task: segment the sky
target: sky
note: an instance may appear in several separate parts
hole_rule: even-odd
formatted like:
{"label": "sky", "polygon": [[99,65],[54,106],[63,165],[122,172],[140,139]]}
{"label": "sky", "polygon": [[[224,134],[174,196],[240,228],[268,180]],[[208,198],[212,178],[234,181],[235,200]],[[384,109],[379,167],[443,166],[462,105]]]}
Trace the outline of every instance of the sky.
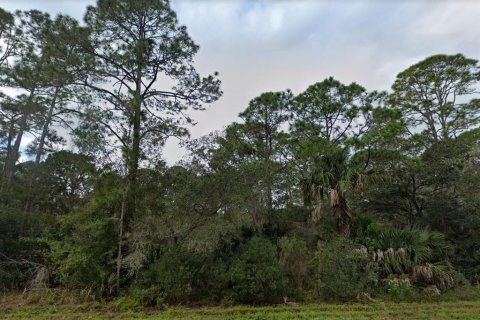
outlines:
{"label": "sky", "polygon": [[[171,0],[172,6],[176,12],[180,23],[187,26],[188,33],[200,47],[195,63],[199,71],[206,75],[218,70],[222,84],[223,96],[204,111],[192,113],[198,124],[190,129],[192,139],[216,130],[220,130],[233,121],[239,121],[238,114],[246,108],[249,101],[263,92],[290,89],[295,93],[300,93],[310,85],[332,76],[343,82],[356,82],[371,90],[388,90],[398,73],[415,63],[433,54],[449,54],[462,53],[470,58],[480,59],[480,0],[470,0],[289,0]],[[0,0],[0,7],[10,11],[36,8],[54,15],[61,13],[82,19],[86,6],[95,4],[96,0]],[[180,159],[185,152],[178,145],[178,141],[172,139],[166,145],[164,155],[170,165]]]}

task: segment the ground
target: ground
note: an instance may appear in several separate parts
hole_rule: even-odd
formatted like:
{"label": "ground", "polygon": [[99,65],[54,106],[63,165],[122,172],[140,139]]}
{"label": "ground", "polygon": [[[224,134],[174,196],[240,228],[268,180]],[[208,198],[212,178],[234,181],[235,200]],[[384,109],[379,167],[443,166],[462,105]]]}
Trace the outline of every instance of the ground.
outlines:
{"label": "ground", "polygon": [[431,303],[380,303],[358,304],[326,304],[266,307],[252,307],[246,306],[228,307],[192,308],[168,308],[162,311],[157,310],[121,311],[110,304],[100,303],[60,304],[18,303],[18,299],[8,301],[4,299],[0,307],[0,319],[152,319],[278,319],[463,319],[480,319],[480,301],[441,302]]}

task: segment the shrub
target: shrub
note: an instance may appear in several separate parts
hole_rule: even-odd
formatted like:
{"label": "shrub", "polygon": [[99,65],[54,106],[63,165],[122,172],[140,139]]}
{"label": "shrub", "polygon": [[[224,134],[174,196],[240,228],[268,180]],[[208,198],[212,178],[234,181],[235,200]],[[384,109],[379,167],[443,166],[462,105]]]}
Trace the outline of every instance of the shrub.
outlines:
{"label": "shrub", "polygon": [[398,302],[402,301],[409,302],[414,301],[416,296],[416,290],[411,284],[410,280],[405,277],[403,278],[399,278],[387,279],[386,283],[387,285],[387,291],[389,295],[394,301]]}
{"label": "shrub", "polygon": [[233,263],[229,270],[229,275],[232,290],[231,295],[234,301],[242,303],[271,303],[281,301],[281,297],[286,293],[288,282],[287,278],[281,267],[277,257],[277,249],[271,242],[265,239],[257,237],[254,237],[244,245],[238,258]]}
{"label": "shrub", "polygon": [[319,244],[319,248],[315,256],[312,267],[313,277],[315,280],[315,288],[318,294],[323,298],[329,300],[340,300],[344,301],[352,299],[365,290],[370,282],[375,278],[373,271],[368,268],[369,257],[365,252],[357,248],[354,243],[344,238],[337,238],[326,243]]}
{"label": "shrub", "polygon": [[413,266],[420,263],[433,262],[445,259],[451,252],[451,247],[443,234],[418,227],[412,225],[412,227],[401,229],[385,227],[377,232],[370,235],[371,238],[369,244],[370,250],[378,252],[387,259],[380,259],[380,267],[386,275],[394,273],[406,273],[410,272]]}
{"label": "shrub", "polygon": [[453,274],[454,286],[457,287],[466,287],[470,286],[470,284],[469,280],[465,277],[465,275],[460,272],[454,271]]}
{"label": "shrub", "polygon": [[122,296],[114,300],[112,304],[118,310],[122,312],[133,311],[139,310],[141,307],[141,305],[139,301],[133,297]]}
{"label": "shrub", "polygon": [[193,289],[193,284],[196,274],[197,269],[196,264],[197,257],[195,253],[179,247],[169,247],[146,270],[141,273],[134,288],[136,296],[146,305],[156,305],[161,299],[163,302],[176,303],[186,301],[191,296]]}
{"label": "shrub", "polygon": [[447,263],[438,263],[434,264],[427,263],[421,264],[415,266],[412,271],[410,277],[412,281],[416,286],[421,287],[435,286],[439,290],[443,291],[451,288],[455,286],[455,282],[454,277],[455,273],[451,265]]}
{"label": "shrub", "polygon": [[50,216],[39,213],[34,215],[3,205],[0,198],[0,290],[21,290],[25,288],[42,287],[49,285],[50,275],[45,257],[49,251],[49,247],[42,238],[40,229],[45,227],[45,220]]}
{"label": "shrub", "polygon": [[55,266],[54,275],[60,283],[71,289],[91,289],[100,294],[112,293],[115,283],[115,275],[118,240],[118,225],[116,219],[112,219],[118,212],[121,202],[122,190],[119,181],[119,177],[114,174],[106,174],[97,183],[97,189],[88,204],[79,210],[58,217],[58,227],[52,230],[49,236],[49,244],[51,248],[50,258]]}
{"label": "shrub", "polygon": [[283,237],[279,241],[278,245],[280,249],[280,262],[283,268],[290,279],[293,285],[299,292],[308,286],[309,279],[308,268],[308,264],[311,256],[306,245],[305,241],[294,238]]}
{"label": "shrub", "polygon": [[95,216],[98,211],[85,210],[63,217],[60,221],[60,229],[64,236],[63,240],[53,240],[49,242],[52,249],[51,257],[53,261],[57,266],[55,274],[60,282],[70,288],[79,288],[77,289],[90,288],[102,294],[108,292],[107,288],[111,285],[111,281],[113,274],[117,235],[114,222],[110,217],[101,217]]}

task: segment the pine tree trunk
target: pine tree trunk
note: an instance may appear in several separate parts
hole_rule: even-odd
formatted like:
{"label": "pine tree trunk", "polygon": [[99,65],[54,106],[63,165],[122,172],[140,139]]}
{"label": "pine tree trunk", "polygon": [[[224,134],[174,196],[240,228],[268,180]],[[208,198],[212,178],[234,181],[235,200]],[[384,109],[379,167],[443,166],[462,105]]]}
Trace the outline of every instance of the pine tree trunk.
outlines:
{"label": "pine tree trunk", "polygon": [[140,157],[141,127],[141,101],[140,97],[141,81],[137,80],[137,89],[134,98],[131,103],[131,109],[133,117],[132,121],[133,125],[133,132],[131,149],[126,158],[127,162],[126,165],[127,173],[125,190],[122,202],[121,216],[119,222],[119,240],[117,258],[117,293],[120,288],[120,282],[123,256],[125,251],[121,249],[124,247],[124,235],[129,229],[129,221],[135,216],[137,191],[137,180]]}
{"label": "pine tree trunk", "polygon": [[124,233],[124,222],[126,203],[126,191],[124,190],[122,195],[122,199],[120,215],[119,220],[119,237],[118,244],[117,259],[116,280],[116,288],[117,292],[119,291],[120,287],[121,278],[122,256],[123,237]]}
{"label": "pine tree trunk", "polygon": [[56,87],[49,110],[42,129],[42,133],[40,138],[39,141],[36,152],[35,165],[37,166],[40,162],[42,154],[43,154],[45,142],[52,119],[59,93],[60,93],[60,88]]}
{"label": "pine tree trunk", "polygon": [[33,99],[34,94],[34,90],[31,90],[27,102],[26,109],[22,115],[19,127],[13,148],[10,148],[9,152],[8,152],[4,170],[4,178],[3,189],[9,189],[13,180],[15,169],[16,162],[18,161],[20,148],[23,136],[24,133],[27,127],[28,119],[30,112],[27,111]]}
{"label": "pine tree trunk", "polygon": [[[38,175],[38,166],[40,163],[43,152],[46,139],[53,115],[60,90],[60,88],[56,87],[49,109],[47,116],[43,125],[42,132],[36,150],[35,164],[34,169],[30,178],[28,187],[30,191],[31,190]],[[25,208],[24,212],[29,213],[32,202],[32,194],[31,192],[26,201]]]}

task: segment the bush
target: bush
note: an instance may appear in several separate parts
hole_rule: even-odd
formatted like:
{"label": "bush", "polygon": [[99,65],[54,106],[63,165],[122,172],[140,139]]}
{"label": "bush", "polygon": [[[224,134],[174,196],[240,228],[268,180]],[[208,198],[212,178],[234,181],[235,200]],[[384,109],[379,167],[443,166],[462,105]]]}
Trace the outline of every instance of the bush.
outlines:
{"label": "bush", "polygon": [[354,298],[366,289],[369,283],[373,282],[375,276],[373,271],[368,268],[369,257],[366,253],[356,247],[353,242],[343,238],[337,238],[326,243],[321,243],[314,259],[312,269],[316,292],[323,298],[327,300],[339,300],[346,301]]}
{"label": "bush", "polygon": [[470,282],[469,281],[465,276],[465,275],[460,272],[454,271],[453,273],[454,287],[468,287],[470,286]]}
{"label": "bush", "polygon": [[416,290],[411,284],[408,278],[393,278],[386,281],[387,287],[388,285],[387,291],[389,295],[394,301],[398,302],[402,301],[403,302],[411,302],[415,300],[416,294]]}
{"label": "bush", "polygon": [[33,215],[3,205],[0,198],[0,290],[21,290],[25,288],[42,287],[49,284],[49,275],[47,264],[45,257],[49,253],[49,248],[42,237],[41,228],[45,228],[45,221],[49,216],[40,213]]}
{"label": "bush", "polygon": [[116,299],[112,303],[115,308],[121,312],[134,311],[138,310],[142,307],[139,301],[133,297],[131,297],[124,296]]}
{"label": "bush", "polygon": [[294,238],[283,237],[279,241],[278,245],[280,249],[280,262],[283,268],[290,279],[297,294],[302,292],[306,288],[308,287],[309,281],[308,266],[311,256],[306,245],[305,241]]}
{"label": "bush", "polygon": [[93,211],[85,210],[60,218],[60,230],[64,235],[62,240],[51,240],[50,245],[52,249],[51,258],[56,265],[55,275],[60,282],[70,289],[75,288],[81,289],[86,288],[91,288],[95,291],[102,294],[107,293],[112,286],[112,281],[115,269],[114,260],[117,242],[117,234],[114,222],[110,217],[106,216],[101,217],[96,216],[99,211]]}
{"label": "bush", "polygon": [[177,303],[187,301],[192,294],[197,270],[197,263],[199,260],[197,256],[194,252],[188,251],[180,247],[172,247],[165,250],[158,259],[151,264],[148,269],[141,273],[133,289],[134,293],[143,304],[148,305],[162,305],[166,302],[171,303]]}
{"label": "bush", "polygon": [[281,267],[277,257],[277,249],[271,242],[265,239],[257,237],[252,237],[244,246],[238,259],[234,261],[229,271],[229,275],[232,289],[231,296],[235,302],[244,303],[271,303],[281,301],[281,297],[286,293],[288,282],[287,278]]}
{"label": "bush", "polygon": [[121,203],[122,190],[118,175],[113,174],[105,174],[97,184],[97,190],[87,205],[81,209],[58,217],[58,227],[51,230],[48,241],[51,248],[50,258],[55,266],[54,275],[57,281],[70,289],[82,289],[89,288],[100,294],[107,294],[112,292],[115,287],[115,276],[118,239],[118,225],[116,220],[111,218],[118,214]]}

